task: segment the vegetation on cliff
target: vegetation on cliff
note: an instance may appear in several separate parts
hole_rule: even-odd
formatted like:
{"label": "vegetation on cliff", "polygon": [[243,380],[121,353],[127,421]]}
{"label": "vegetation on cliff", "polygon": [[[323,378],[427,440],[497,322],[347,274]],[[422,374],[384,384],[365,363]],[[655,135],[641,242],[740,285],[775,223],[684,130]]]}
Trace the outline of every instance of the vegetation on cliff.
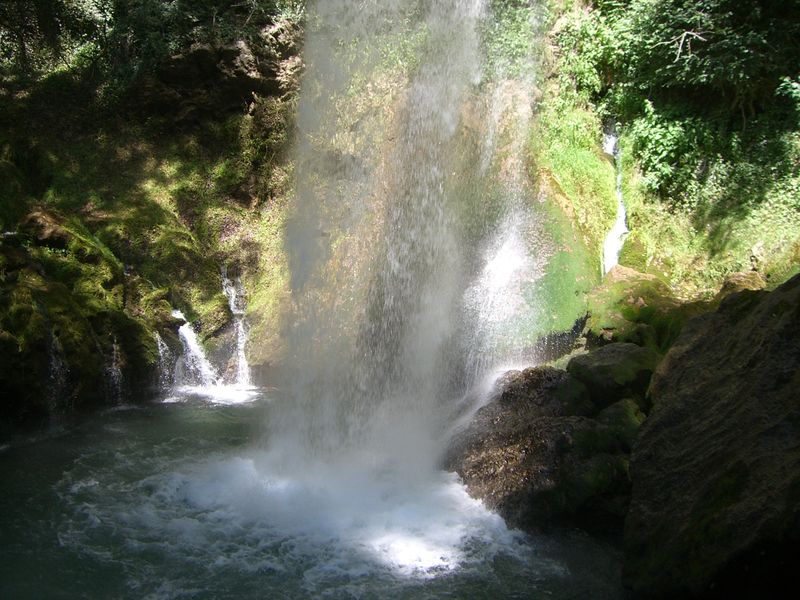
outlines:
{"label": "vegetation on cliff", "polygon": [[648,0],[559,3],[561,14],[554,32],[560,74],[581,99],[578,103],[604,120],[621,123],[625,195],[632,232],[622,253],[622,263],[665,279],[680,297],[711,296],[726,275],[751,268],[761,271],[774,287],[797,270],[800,257],[800,102],[798,69],[800,18],[797,5],[761,1],[754,6],[726,0],[652,2]]}
{"label": "vegetation on cliff", "polygon": [[[177,346],[171,308],[180,308],[206,338],[219,333],[231,318],[221,287],[220,266],[225,264],[246,279],[268,262],[271,282],[251,298],[252,309],[266,315],[257,323],[267,328],[286,276],[278,250],[290,170],[285,155],[297,82],[302,11],[298,2],[221,3],[217,2],[167,3],[144,0],[137,2],[8,2],[0,10],[0,194],[0,228],[7,232],[0,243],[0,336],[3,341],[2,388],[7,391],[0,414],[5,422],[34,421],[81,405],[124,400],[132,389],[142,392],[154,383],[157,354],[154,333]],[[111,361],[124,373],[121,385],[111,394],[104,387]]]}

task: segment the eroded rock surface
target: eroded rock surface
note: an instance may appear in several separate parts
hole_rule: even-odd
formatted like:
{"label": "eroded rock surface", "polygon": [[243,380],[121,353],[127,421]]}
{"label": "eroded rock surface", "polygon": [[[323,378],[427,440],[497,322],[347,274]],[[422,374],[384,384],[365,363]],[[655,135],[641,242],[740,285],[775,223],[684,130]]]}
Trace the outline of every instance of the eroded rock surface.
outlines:
{"label": "eroded rock surface", "polygon": [[567,372],[547,367],[509,372],[499,380],[493,399],[478,411],[468,427],[456,437],[446,460],[446,467],[459,473],[472,496],[480,499],[506,519],[511,526],[533,529],[557,523],[576,524],[592,529],[605,529],[620,525],[626,509],[629,484],[627,472],[628,460],[624,451],[626,428],[611,410],[606,424],[589,417],[597,411],[589,400],[589,390]]}
{"label": "eroded rock surface", "polygon": [[745,291],[725,298],[717,311],[690,321],[656,372],[649,392],[655,405],[640,433],[632,454],[631,473],[633,484],[630,512],[625,525],[626,561],[625,580],[639,597],[671,598],[698,597],[786,598],[785,584],[797,585],[800,562],[796,547],[800,534],[800,275],[773,292]]}

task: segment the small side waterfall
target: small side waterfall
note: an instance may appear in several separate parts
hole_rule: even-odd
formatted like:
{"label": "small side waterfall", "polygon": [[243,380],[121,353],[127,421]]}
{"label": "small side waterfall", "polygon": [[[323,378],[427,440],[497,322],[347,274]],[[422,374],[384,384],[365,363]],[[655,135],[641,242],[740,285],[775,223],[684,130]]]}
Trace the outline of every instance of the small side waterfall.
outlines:
{"label": "small side waterfall", "polygon": [[65,360],[63,348],[58,338],[51,329],[49,337],[48,352],[48,367],[47,400],[51,424],[55,423],[59,405],[62,401],[66,387],[67,379],[69,375],[69,368]]}
{"label": "small side waterfall", "polygon": [[603,250],[602,270],[604,275],[618,264],[619,255],[623,246],[625,237],[629,231],[626,222],[626,209],[624,203],[622,188],[622,174],[619,151],[619,140],[617,132],[613,129],[604,135],[603,144],[603,151],[613,158],[616,170],[616,184],[617,214],[615,222],[605,240]]}
{"label": "small side waterfall", "polygon": [[238,277],[232,280],[228,277],[227,268],[223,266],[222,271],[222,279],[223,291],[228,299],[231,312],[234,317],[234,325],[236,336],[236,372],[235,385],[246,387],[251,386],[251,378],[249,366],[246,357],[246,345],[248,337],[248,328],[244,317],[245,313],[244,290],[241,281]]}
{"label": "small side waterfall", "polygon": [[105,375],[106,396],[118,405],[123,403],[124,399],[124,380],[121,365],[121,353],[118,341],[115,337],[112,343],[110,354],[106,357],[106,364],[104,369]]}
{"label": "small side waterfall", "polygon": [[[185,322],[178,330],[179,336],[184,347],[184,354],[176,364],[175,381],[177,385],[192,385],[204,387],[208,387],[216,385],[220,379],[218,374],[207,358],[195,332],[189,322]],[[171,315],[178,319],[186,320],[184,314],[176,309]]]}
{"label": "small side waterfall", "polygon": [[[234,318],[235,348],[233,359],[236,364],[235,374],[233,378],[220,373],[209,360],[191,324],[186,322],[177,330],[184,349],[183,355],[176,360],[172,379],[168,378],[169,370],[162,366],[160,380],[162,388],[173,393],[168,399],[172,401],[189,396],[198,396],[215,403],[230,404],[249,401],[256,396],[256,390],[252,387],[250,371],[245,352],[249,330],[245,318],[245,299],[243,286],[239,278],[232,279],[228,277],[227,270],[222,268],[222,288],[229,302],[229,306]],[[159,349],[160,365],[171,364],[171,357],[165,343],[157,336],[156,342]],[[186,321],[184,314],[176,309],[172,314],[175,318]]]}
{"label": "small side waterfall", "polygon": [[158,368],[159,378],[159,388],[162,393],[168,394],[171,390],[174,384],[175,358],[172,352],[158,332],[154,332],[154,336],[159,356]]}

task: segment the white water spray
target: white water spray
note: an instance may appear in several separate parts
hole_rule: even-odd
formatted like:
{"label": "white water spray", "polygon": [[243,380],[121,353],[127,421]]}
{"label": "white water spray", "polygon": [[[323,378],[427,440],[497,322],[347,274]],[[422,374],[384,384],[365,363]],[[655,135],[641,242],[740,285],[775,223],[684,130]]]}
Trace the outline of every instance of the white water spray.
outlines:
{"label": "white water spray", "polygon": [[[235,404],[252,401],[256,396],[257,392],[253,387],[234,384],[225,384],[222,378],[208,359],[196,334],[190,323],[186,322],[178,329],[179,336],[184,348],[184,353],[176,362],[172,395],[165,400],[171,402],[182,400],[188,397],[198,397],[210,402],[220,404]],[[172,313],[175,318],[186,320],[182,312],[176,310]]]}
{"label": "white water spray", "polygon": [[185,318],[184,314],[180,310],[175,310],[171,313],[174,318],[184,320],[184,324],[180,326],[178,332],[185,351],[183,356],[176,365],[175,380],[179,386],[196,386],[208,388],[219,384],[219,375],[208,360],[196,334],[191,325]]}
{"label": "white water spray", "polygon": [[159,387],[162,393],[168,394],[171,390],[174,384],[175,358],[172,352],[158,332],[154,332],[154,337],[159,357],[158,367],[159,381]]}
{"label": "white water spray", "polygon": [[604,134],[603,145],[604,152],[613,158],[616,170],[615,191],[617,202],[617,211],[615,221],[604,242],[602,267],[604,275],[618,264],[620,253],[624,244],[625,237],[629,231],[626,222],[626,209],[624,203],[622,187],[622,172],[619,151],[619,138],[614,131]]}

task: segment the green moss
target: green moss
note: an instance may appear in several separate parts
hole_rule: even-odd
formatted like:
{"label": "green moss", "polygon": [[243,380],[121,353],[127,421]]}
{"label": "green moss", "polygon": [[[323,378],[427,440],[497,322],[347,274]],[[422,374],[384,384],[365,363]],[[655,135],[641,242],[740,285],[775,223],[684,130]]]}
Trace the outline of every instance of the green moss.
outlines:
{"label": "green moss", "polygon": [[592,255],[584,245],[578,233],[572,223],[556,205],[550,204],[542,207],[542,212],[547,220],[547,229],[551,237],[555,251],[548,261],[544,275],[526,290],[526,299],[532,307],[548,307],[549,312],[545,314],[538,313],[534,327],[527,334],[533,339],[554,331],[563,331],[571,329],[576,320],[587,313],[587,294],[596,284],[598,280],[596,265]]}
{"label": "green moss", "polygon": [[598,422],[606,426],[625,452],[630,452],[632,448],[640,427],[645,418],[638,405],[634,400],[628,399],[624,399],[614,404],[601,411],[596,418]]}

